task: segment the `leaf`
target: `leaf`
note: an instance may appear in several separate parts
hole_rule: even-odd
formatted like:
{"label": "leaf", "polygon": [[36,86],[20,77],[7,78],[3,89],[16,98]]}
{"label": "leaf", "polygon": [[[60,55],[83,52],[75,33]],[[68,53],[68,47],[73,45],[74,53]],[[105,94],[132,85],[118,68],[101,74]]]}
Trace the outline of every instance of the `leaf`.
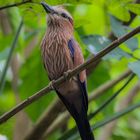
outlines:
{"label": "leaf", "polygon": [[[84,36],[86,37],[82,38],[83,42],[87,45],[88,49],[91,53],[95,54],[103,49],[108,46],[111,42],[110,40],[103,36],[95,35],[91,35],[89,36]],[[113,59],[111,58],[119,60],[120,59],[125,56],[125,57],[129,58],[131,56],[129,55],[120,48],[117,48],[115,49],[105,56],[102,58],[106,60],[107,59]]]}
{"label": "leaf", "polygon": [[87,19],[83,18],[77,18],[75,21],[75,28],[77,28],[84,25],[92,23],[91,22],[91,21]]}
{"label": "leaf", "polygon": [[140,4],[127,4],[127,8],[134,13],[140,15]]}
{"label": "leaf", "polygon": [[126,4],[130,1],[122,1],[112,0],[114,1],[110,1],[110,3],[108,5],[108,9],[110,13],[119,19],[123,21],[129,21],[130,19],[130,14],[127,8],[126,9]]}
{"label": "leaf", "polygon": [[140,77],[140,61],[134,61],[136,62],[132,62],[128,64],[128,66],[134,73],[138,75],[139,79]]}
{"label": "leaf", "polygon": [[[111,25],[112,31],[115,35],[115,36],[120,37],[127,33],[129,30],[129,28],[125,26],[123,26],[121,22],[116,19],[112,16],[110,16]],[[137,49],[138,47],[138,39],[135,37],[134,37],[130,39],[125,42],[124,44],[126,44],[128,48],[132,50],[133,51]]]}

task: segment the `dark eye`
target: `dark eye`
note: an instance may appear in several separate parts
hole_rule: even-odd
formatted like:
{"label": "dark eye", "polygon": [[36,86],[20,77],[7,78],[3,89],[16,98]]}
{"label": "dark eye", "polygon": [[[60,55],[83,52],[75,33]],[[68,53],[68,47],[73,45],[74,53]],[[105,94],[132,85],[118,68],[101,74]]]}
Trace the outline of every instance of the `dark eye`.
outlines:
{"label": "dark eye", "polygon": [[62,13],[61,16],[65,18],[69,18],[68,17],[65,13]]}

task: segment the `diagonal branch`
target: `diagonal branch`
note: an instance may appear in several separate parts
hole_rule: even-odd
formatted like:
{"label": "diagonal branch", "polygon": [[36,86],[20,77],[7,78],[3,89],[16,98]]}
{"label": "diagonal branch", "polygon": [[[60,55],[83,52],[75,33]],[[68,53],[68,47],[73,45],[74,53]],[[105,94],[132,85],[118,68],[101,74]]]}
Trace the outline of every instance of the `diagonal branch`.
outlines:
{"label": "diagonal branch", "polygon": [[32,0],[25,0],[27,1],[23,1],[21,2],[8,5],[7,5],[0,7],[0,11],[1,10],[9,8],[18,6],[28,3],[32,3]]}
{"label": "diagonal branch", "polygon": [[[105,48],[101,51],[94,57],[93,57],[77,67],[67,74],[67,76],[63,76],[53,82],[53,86],[56,87],[60,86],[63,82],[65,82],[66,79],[70,79],[73,76],[77,74],[87,68],[88,68],[88,67],[91,63],[95,63],[96,62],[101,58],[110,52],[124,42],[140,32],[140,26],[138,26],[138,27],[134,29],[130,32],[123,36],[119,38],[113,42],[107,47]],[[20,111],[32,103],[40,98],[45,95],[52,90],[52,86],[50,85],[48,85],[48,86],[42,89],[38,92],[28,98],[6,113],[0,117],[0,124],[4,123],[6,121]]]}

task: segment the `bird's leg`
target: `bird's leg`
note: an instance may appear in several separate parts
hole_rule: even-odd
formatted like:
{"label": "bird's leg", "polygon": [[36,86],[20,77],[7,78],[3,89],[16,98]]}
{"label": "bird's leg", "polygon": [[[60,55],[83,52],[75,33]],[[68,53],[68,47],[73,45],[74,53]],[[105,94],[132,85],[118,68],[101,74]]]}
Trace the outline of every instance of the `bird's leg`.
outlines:
{"label": "bird's leg", "polygon": [[49,86],[50,89],[52,90],[56,89],[54,87],[55,80],[51,80],[53,81],[50,81]]}
{"label": "bird's leg", "polygon": [[64,76],[66,80],[69,80],[69,77],[71,73],[71,72],[70,68],[69,70],[63,73],[63,77]]}

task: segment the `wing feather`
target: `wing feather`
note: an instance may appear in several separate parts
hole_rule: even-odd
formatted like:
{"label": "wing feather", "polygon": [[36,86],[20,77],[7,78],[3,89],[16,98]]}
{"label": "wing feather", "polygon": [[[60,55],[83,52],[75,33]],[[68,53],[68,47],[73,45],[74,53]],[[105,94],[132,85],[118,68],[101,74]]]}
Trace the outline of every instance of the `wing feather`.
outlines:
{"label": "wing feather", "polygon": [[[78,44],[74,39],[70,39],[68,42],[68,47],[70,51],[71,56],[74,64],[74,67],[76,67],[81,64],[84,63],[84,59],[82,53],[82,52]],[[86,73],[87,72],[83,71],[77,75],[78,82],[80,89],[81,90],[84,103],[86,110],[88,110],[88,99],[86,85]]]}

